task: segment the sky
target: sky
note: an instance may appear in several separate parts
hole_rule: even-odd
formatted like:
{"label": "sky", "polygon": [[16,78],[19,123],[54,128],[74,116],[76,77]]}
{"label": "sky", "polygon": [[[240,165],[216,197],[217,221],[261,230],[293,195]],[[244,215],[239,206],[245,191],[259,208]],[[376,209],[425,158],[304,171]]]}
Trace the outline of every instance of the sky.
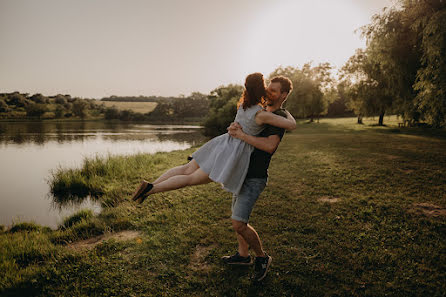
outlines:
{"label": "sky", "polygon": [[219,86],[234,83],[242,84],[249,73],[262,72],[266,77],[279,66],[301,67],[304,63],[312,61],[314,65],[326,61],[339,68],[354,54],[355,49],[365,46],[365,42],[355,30],[371,21],[372,16],[392,4],[391,0],[176,0],[13,0],[0,0],[0,93],[17,91],[30,94],[39,93],[48,96],[63,94],[85,98],[100,98],[113,95],[122,96],[170,96],[187,95],[195,91],[207,93]]}

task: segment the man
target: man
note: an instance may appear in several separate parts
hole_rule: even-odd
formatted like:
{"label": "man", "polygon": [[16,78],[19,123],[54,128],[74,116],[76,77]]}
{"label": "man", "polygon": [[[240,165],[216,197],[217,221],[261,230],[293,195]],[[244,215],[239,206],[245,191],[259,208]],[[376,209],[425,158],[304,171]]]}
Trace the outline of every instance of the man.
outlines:
{"label": "man", "polygon": [[[272,156],[279,144],[284,134],[285,130],[274,126],[266,125],[265,129],[257,136],[252,136],[244,133],[238,123],[232,123],[228,129],[228,133],[232,136],[240,139],[251,145],[255,148],[251,155],[248,172],[241,190],[238,195],[233,195],[232,204],[232,214],[231,218],[233,227],[236,232],[238,243],[238,252],[231,256],[226,256],[222,257],[223,261],[228,264],[237,265],[248,265],[252,264],[248,249],[251,248],[256,254],[253,281],[261,281],[266,275],[273,258],[264,252],[261,241],[256,231],[248,222],[250,214],[257,199],[265,187],[267,182],[269,164]],[[287,77],[279,76],[272,79],[267,89],[267,106],[266,110],[275,113],[279,115],[286,116],[282,107],[292,89],[292,83]]]}

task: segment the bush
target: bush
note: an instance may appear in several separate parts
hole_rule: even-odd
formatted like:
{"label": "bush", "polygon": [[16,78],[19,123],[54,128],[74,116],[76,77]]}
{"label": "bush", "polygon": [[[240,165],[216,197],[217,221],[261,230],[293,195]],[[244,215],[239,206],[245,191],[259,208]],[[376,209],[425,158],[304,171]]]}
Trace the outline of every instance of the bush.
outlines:
{"label": "bush", "polygon": [[65,96],[61,95],[57,95],[55,99],[55,103],[58,104],[59,104],[63,105],[67,103],[67,98],[66,100]]}
{"label": "bush", "polygon": [[105,109],[105,119],[119,119],[120,115],[120,113],[118,109],[114,106],[113,106]]}
{"label": "bush", "polygon": [[8,112],[9,110],[8,104],[2,99],[0,99],[0,112]]}
{"label": "bush", "polygon": [[41,94],[35,94],[33,95],[29,98],[29,99],[35,103],[38,104],[45,104],[49,103],[49,99]]}
{"label": "bush", "polygon": [[29,104],[29,105],[25,107],[26,113],[27,116],[32,117],[36,117],[40,118],[44,113],[48,111],[47,106],[44,104]]}

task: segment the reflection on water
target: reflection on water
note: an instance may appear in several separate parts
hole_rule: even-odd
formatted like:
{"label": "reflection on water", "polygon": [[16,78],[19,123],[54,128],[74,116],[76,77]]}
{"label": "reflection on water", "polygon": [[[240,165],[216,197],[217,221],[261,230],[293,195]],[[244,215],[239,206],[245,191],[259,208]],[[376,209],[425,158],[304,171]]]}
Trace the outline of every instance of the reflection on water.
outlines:
{"label": "reflection on water", "polygon": [[118,141],[123,140],[134,140],[139,139],[144,140],[148,135],[167,136],[162,139],[176,139],[179,135],[183,135],[184,141],[200,141],[204,138],[197,132],[198,126],[178,125],[145,125],[128,123],[99,121],[97,122],[0,122],[0,143],[13,144],[24,144],[33,143],[42,145],[49,141],[55,141],[59,143],[65,143],[75,141],[79,141],[100,136],[106,139],[114,140]]}
{"label": "reflection on water", "polygon": [[63,205],[52,204],[51,200],[48,195],[49,191],[47,180],[50,170],[60,167],[79,167],[84,157],[92,157],[96,155],[119,154],[151,153],[184,149],[203,142],[205,138],[201,135],[199,127],[193,126],[176,126],[172,125],[160,126],[125,123],[87,122],[0,122],[0,224],[9,225],[14,221],[32,221],[55,228],[64,217],[82,208],[87,207],[96,211],[100,211],[100,205],[93,199],[84,199],[77,204]]}

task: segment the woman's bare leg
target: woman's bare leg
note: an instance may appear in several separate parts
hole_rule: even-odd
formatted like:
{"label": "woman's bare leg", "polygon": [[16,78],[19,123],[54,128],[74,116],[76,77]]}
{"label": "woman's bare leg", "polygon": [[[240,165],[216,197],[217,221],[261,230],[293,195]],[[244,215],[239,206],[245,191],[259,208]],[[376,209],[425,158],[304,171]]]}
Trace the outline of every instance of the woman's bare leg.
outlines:
{"label": "woman's bare leg", "polygon": [[191,160],[190,162],[184,165],[178,166],[170,169],[163,174],[155,180],[152,184],[154,184],[155,185],[168,179],[171,177],[179,175],[187,175],[191,174],[196,170],[199,168],[199,167],[195,160]]}
{"label": "woman's bare leg", "polygon": [[173,176],[157,184],[154,184],[153,188],[147,193],[148,195],[161,192],[164,192],[181,188],[188,186],[197,185],[208,183],[212,181],[209,177],[208,174],[199,168],[197,168],[193,173],[186,175],[179,175]]}

